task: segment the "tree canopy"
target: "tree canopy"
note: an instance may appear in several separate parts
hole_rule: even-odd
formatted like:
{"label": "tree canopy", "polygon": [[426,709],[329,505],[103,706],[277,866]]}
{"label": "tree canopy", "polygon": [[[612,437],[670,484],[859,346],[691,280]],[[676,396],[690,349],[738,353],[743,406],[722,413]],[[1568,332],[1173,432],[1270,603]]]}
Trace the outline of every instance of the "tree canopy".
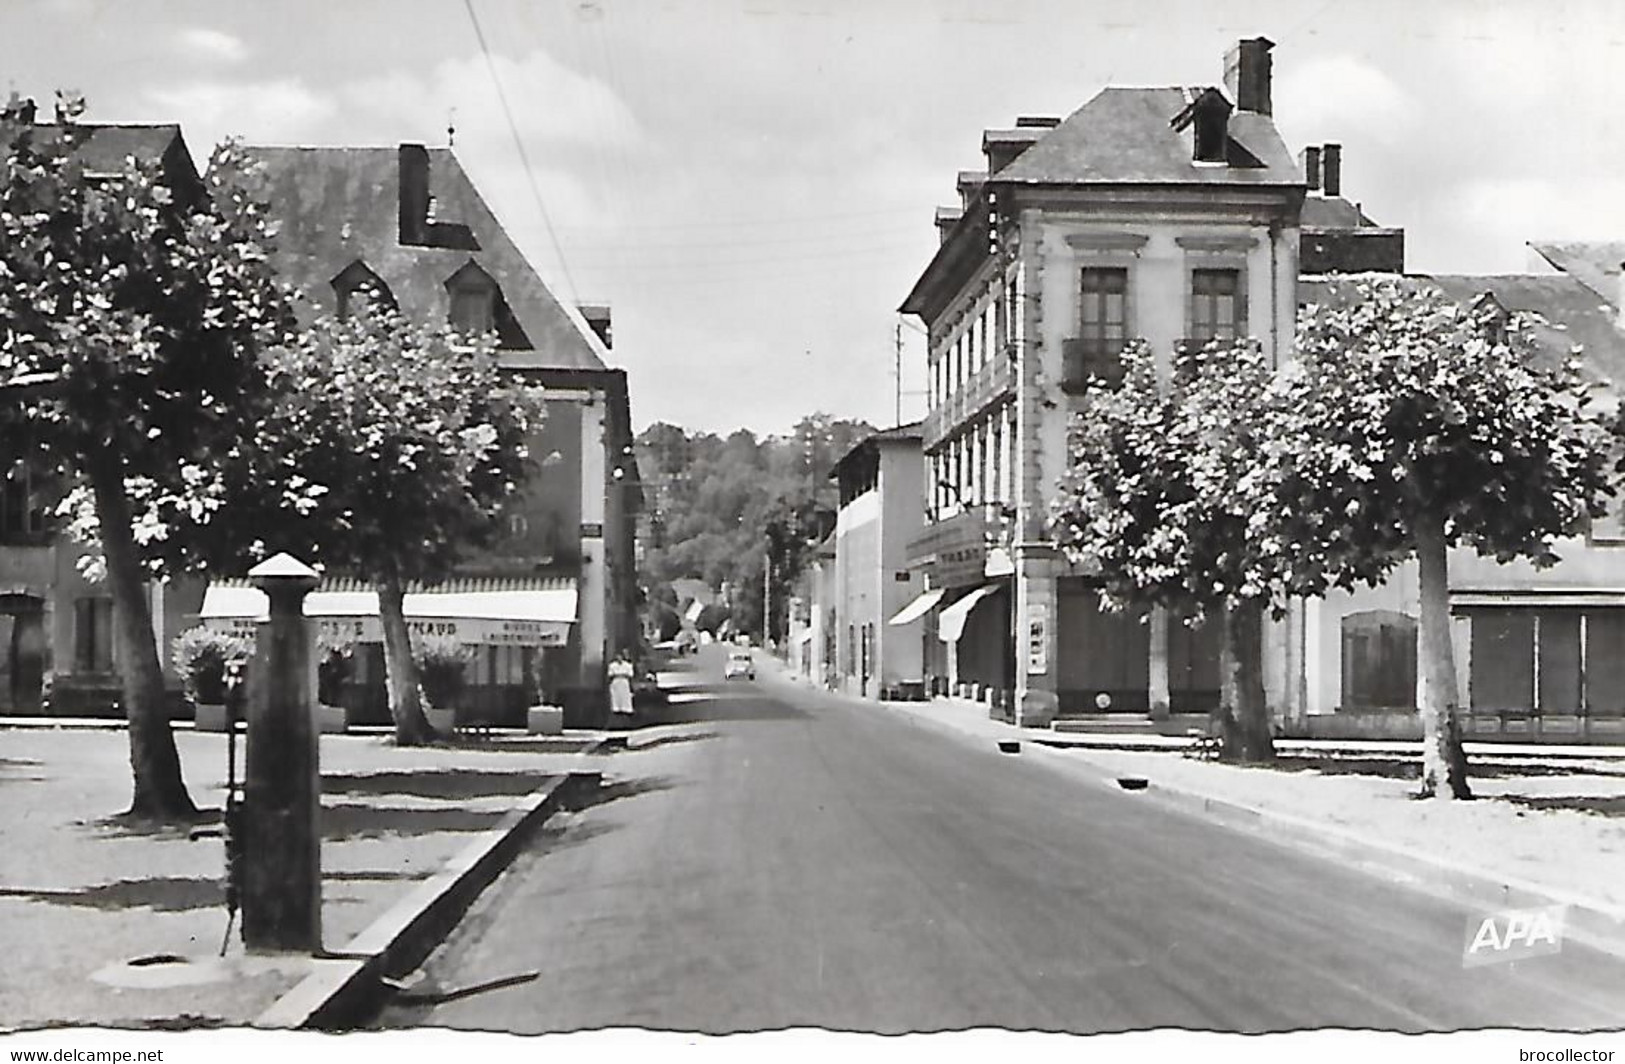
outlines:
{"label": "tree canopy", "polygon": [[[204,185],[155,161],[126,158],[115,172],[88,169],[77,152],[92,131],[69,125],[47,128],[5,123],[0,128],[0,322],[0,382],[45,381],[0,412],[0,428],[10,451],[75,487],[95,518],[80,523],[99,536],[122,655],[121,684],[131,746],[133,816],[170,821],[193,816],[167,721],[167,701],[143,580],[156,556],[145,549],[163,537],[134,518],[143,500],[180,481],[207,482],[244,436],[240,410],[260,395],[259,353],[285,336],[293,323],[286,292],[275,280],[262,247],[268,235],[261,206],[239,180],[244,172],[236,148],[223,145]],[[196,561],[184,540],[171,541],[169,561]]]}
{"label": "tree canopy", "polygon": [[1268,441],[1271,368],[1256,343],[1214,344],[1181,356],[1167,385],[1159,379],[1154,357],[1143,343],[1124,350],[1125,375],[1118,386],[1095,380],[1084,393],[1071,425],[1067,467],[1059,482],[1049,518],[1050,533],[1061,550],[1084,567],[1108,606],[1159,605],[1197,618],[1217,614],[1225,645],[1221,706],[1225,756],[1248,760],[1269,758],[1273,751],[1261,677],[1262,614],[1285,582],[1286,558],[1278,542],[1256,520],[1267,502],[1269,484],[1259,476],[1259,458]]}
{"label": "tree canopy", "polygon": [[1424,728],[1423,794],[1471,797],[1455,714],[1459,701],[1449,627],[1447,550],[1459,544],[1504,562],[1523,556],[1541,567],[1555,563],[1554,539],[1575,533],[1605,510],[1609,448],[1602,419],[1573,353],[1543,350],[1529,316],[1508,313],[1487,296],[1469,304],[1448,297],[1425,280],[1382,275],[1344,280],[1299,315],[1298,358],[1284,370],[1269,475],[1279,486],[1269,522],[1281,531],[1304,589],[1377,582],[1400,562],[1414,557],[1419,563],[1421,711]]}

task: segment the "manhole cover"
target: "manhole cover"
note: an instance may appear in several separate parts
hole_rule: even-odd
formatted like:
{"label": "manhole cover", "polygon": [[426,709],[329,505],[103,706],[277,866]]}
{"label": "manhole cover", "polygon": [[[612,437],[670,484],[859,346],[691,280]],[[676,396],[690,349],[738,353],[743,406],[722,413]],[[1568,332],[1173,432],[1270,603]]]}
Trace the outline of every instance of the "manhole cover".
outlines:
{"label": "manhole cover", "polygon": [[196,986],[252,978],[273,972],[298,976],[308,971],[313,963],[308,955],[257,956],[237,954],[224,958],[209,955],[187,956],[170,953],[153,953],[108,965],[92,973],[91,979],[101,984],[126,989],[159,990],[176,987]]}

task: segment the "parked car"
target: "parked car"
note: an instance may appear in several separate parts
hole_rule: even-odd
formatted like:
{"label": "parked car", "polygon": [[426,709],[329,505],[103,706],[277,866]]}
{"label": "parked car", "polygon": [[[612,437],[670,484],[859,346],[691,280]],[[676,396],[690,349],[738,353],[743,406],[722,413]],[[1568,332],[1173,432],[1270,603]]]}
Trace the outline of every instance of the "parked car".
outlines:
{"label": "parked car", "polygon": [[756,677],[753,658],[748,651],[734,651],[729,654],[724,667],[724,679],[729,680],[739,678],[754,681]]}

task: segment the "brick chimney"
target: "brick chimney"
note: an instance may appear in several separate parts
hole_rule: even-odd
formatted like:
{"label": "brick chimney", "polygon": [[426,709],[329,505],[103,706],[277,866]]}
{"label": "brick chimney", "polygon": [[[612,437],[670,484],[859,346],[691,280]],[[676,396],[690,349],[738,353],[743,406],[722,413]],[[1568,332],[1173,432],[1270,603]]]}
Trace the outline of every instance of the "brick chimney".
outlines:
{"label": "brick chimney", "polygon": [[935,224],[939,232],[939,244],[946,243],[951,232],[962,216],[963,212],[961,208],[951,207],[937,207],[935,213]]}
{"label": "brick chimney", "polygon": [[1272,114],[1271,90],[1271,50],[1275,44],[1265,37],[1240,40],[1225,56],[1224,83],[1238,110],[1268,115]]}
{"label": "brick chimney", "polygon": [[1341,192],[1341,145],[1334,143],[1327,143],[1321,150],[1322,185],[1326,196],[1331,197],[1339,196]]}
{"label": "brick chimney", "polygon": [[427,244],[428,229],[430,165],[428,151],[423,144],[401,143],[398,150],[399,194],[399,243],[408,246],[423,246]]}
{"label": "brick chimney", "polygon": [[1311,146],[1303,149],[1299,156],[1300,168],[1305,174],[1306,184],[1309,191],[1315,191],[1320,189],[1322,184],[1322,168],[1321,147]]}

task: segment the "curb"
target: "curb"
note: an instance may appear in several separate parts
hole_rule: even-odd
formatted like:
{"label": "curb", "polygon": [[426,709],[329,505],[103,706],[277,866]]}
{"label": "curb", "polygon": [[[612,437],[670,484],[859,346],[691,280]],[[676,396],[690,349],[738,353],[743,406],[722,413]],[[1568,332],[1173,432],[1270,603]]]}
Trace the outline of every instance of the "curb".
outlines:
{"label": "curb", "polygon": [[[521,800],[496,827],[482,833],[431,877],[350,940],[341,950],[316,957],[316,969],[250,1022],[251,1028],[337,1030],[349,1029],[378,1006],[384,995],[382,978],[407,974],[438,946],[479,895],[509,865],[529,836],[555,811],[580,792],[594,790],[601,784],[602,772],[579,772],[553,778]],[[584,753],[602,753],[608,744],[599,744]]]}
{"label": "curb", "polygon": [[[1394,847],[1384,841],[1308,819],[1153,781],[1146,790],[1134,792],[1169,809],[1262,834],[1273,841],[1405,884],[1421,892],[1491,911],[1561,905],[1568,907],[1563,932],[1565,938],[1615,956],[1625,957],[1625,909],[1552,887]],[[823,691],[833,698],[884,708],[908,722],[982,742],[1001,743],[1026,739],[1025,746],[1055,757],[1044,757],[1055,766],[1085,767],[1094,777],[1095,784],[1115,790],[1116,773],[1087,758],[1088,749],[1072,744],[1050,744],[1010,725],[1001,725],[999,732],[971,729],[945,718],[898,708],[894,704]],[[1082,752],[1081,758],[1064,756],[1071,752]],[[1174,754],[1178,751],[1136,751]]]}

